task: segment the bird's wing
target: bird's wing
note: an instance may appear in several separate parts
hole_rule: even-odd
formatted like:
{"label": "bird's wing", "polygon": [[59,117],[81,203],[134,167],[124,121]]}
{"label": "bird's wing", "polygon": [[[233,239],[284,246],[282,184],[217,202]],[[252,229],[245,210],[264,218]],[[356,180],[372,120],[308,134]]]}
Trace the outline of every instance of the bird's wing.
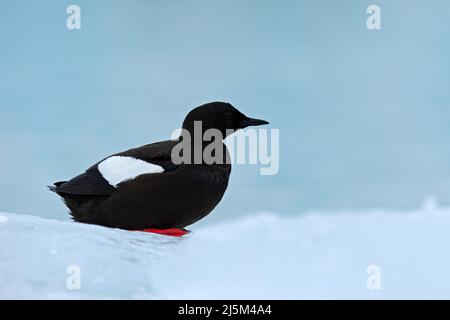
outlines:
{"label": "bird's wing", "polygon": [[51,187],[51,190],[59,193],[83,195],[96,195],[107,196],[113,194],[119,184],[125,181],[133,179],[142,174],[159,174],[176,170],[178,166],[171,161],[171,151],[174,145],[179,142],[170,140],[147,145],[122,152],[108,157],[91,167],[83,173],[66,182],[55,183],[55,187]]}

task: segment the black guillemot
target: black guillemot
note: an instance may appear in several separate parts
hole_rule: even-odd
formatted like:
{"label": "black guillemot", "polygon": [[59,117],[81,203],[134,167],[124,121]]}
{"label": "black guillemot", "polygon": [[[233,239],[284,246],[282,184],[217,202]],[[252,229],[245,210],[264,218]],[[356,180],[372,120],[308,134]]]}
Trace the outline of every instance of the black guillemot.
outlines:
{"label": "black guillemot", "polygon": [[[173,148],[180,143],[181,138],[153,143],[109,156],[92,166],[83,173],[67,181],[56,182],[50,189],[62,197],[75,221],[129,230],[146,231],[177,236],[183,235],[187,232],[184,228],[208,215],[220,201],[227,187],[232,165],[227,161],[191,163],[179,163],[173,159]],[[211,102],[198,107],[189,112],[184,121],[182,128],[188,133],[194,134],[194,125],[200,121],[202,133],[209,129],[217,129],[225,138],[231,132],[251,126],[268,124],[267,121],[249,118],[228,103],[220,102]],[[225,150],[224,158],[229,156],[222,138],[219,146]],[[201,143],[201,148],[205,148],[205,144]]]}

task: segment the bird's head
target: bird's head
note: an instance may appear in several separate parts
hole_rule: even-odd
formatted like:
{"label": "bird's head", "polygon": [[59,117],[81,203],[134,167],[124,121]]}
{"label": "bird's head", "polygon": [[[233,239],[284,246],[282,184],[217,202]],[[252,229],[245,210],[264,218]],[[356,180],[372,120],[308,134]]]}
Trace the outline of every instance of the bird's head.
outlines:
{"label": "bird's head", "polygon": [[266,121],[258,119],[250,118],[243,114],[229,103],[221,102],[212,102],[200,106],[190,111],[183,122],[183,129],[185,129],[192,133],[194,132],[194,126],[195,122],[201,121],[203,132],[209,129],[216,129],[220,130],[224,138],[230,134],[230,129],[236,131],[251,126],[257,126],[270,123]]}

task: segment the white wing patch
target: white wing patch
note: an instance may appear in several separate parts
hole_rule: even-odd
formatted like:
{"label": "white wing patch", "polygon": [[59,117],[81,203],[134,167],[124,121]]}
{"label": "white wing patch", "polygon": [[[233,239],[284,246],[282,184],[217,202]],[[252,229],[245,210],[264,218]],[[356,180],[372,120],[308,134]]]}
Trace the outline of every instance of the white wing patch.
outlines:
{"label": "white wing patch", "polygon": [[159,173],[164,172],[164,169],[160,166],[143,161],[132,157],[122,156],[113,156],[106,159],[98,164],[98,169],[102,176],[107,180],[109,184],[115,187],[120,183],[129,180],[133,179],[142,174]]}

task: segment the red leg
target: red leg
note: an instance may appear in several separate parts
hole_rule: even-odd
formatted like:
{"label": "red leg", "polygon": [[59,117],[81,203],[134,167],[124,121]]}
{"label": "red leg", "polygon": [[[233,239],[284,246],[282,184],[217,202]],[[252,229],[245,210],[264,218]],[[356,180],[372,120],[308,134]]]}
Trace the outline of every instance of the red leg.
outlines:
{"label": "red leg", "polygon": [[177,228],[164,229],[160,229],[146,228],[147,229],[137,230],[130,230],[132,231],[136,231],[154,233],[169,236],[181,237],[182,236],[190,232],[189,230]]}

